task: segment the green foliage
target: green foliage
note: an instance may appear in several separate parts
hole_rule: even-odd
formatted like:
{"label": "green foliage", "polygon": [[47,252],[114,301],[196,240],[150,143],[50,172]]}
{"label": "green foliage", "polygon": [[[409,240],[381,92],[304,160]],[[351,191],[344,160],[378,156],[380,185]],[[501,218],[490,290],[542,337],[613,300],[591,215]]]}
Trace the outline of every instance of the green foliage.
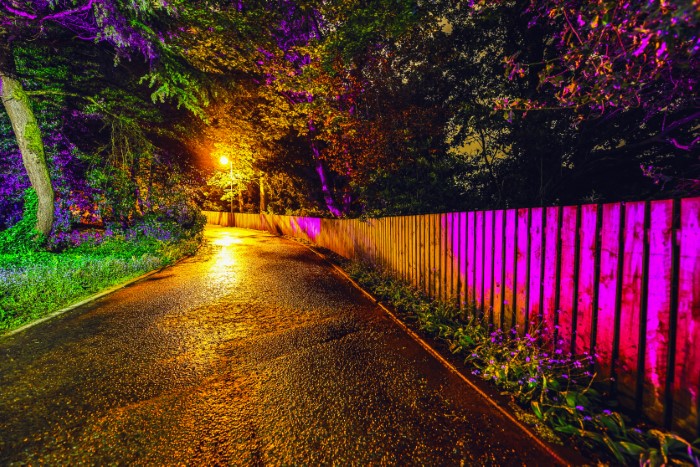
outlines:
{"label": "green foliage", "polygon": [[636,463],[652,466],[671,465],[698,465],[700,461],[700,438],[692,443],[677,435],[657,429],[644,430],[629,426],[625,416],[613,410],[611,402],[605,400],[593,386],[592,357],[564,355],[562,351],[552,350],[552,343],[545,341],[540,329],[534,329],[524,336],[519,336],[515,330],[504,333],[470,311],[465,314],[452,304],[445,304],[431,301],[417,291],[361,263],[351,263],[347,269],[351,276],[381,300],[389,302],[404,318],[413,322],[422,330],[446,342],[453,353],[465,355],[465,362],[474,366],[473,374],[492,382],[515,399],[521,406],[530,408],[538,419],[562,435],[574,438],[598,455],[604,454],[610,461],[625,465]]}
{"label": "green foliage", "polygon": [[46,238],[39,232],[35,228],[37,220],[38,199],[35,191],[30,188],[25,191],[24,196],[24,213],[22,219],[12,227],[0,232],[0,254],[25,254],[40,250]]}
{"label": "green foliage", "polygon": [[10,330],[39,318],[88,296],[152,270],[165,266],[184,256],[193,254],[199,246],[199,238],[175,241],[162,241],[151,237],[141,236],[130,240],[123,236],[116,235],[99,244],[85,243],[76,248],[59,253],[43,252],[0,254],[0,331]]}

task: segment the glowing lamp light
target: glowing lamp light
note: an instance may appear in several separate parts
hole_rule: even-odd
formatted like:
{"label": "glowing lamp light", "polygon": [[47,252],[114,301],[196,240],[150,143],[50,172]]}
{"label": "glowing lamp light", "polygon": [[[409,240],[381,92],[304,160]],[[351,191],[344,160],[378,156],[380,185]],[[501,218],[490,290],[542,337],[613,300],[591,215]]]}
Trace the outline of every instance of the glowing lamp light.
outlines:
{"label": "glowing lamp light", "polygon": [[229,163],[229,158],[226,156],[221,156],[219,160],[219,162],[223,165],[228,165]]}

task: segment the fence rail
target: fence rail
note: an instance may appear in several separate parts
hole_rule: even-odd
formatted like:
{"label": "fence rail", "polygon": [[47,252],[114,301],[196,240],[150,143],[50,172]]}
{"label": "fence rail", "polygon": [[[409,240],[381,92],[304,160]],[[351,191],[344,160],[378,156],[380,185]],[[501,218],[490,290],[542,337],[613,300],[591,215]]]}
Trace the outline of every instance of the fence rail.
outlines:
{"label": "fence rail", "polygon": [[689,436],[700,435],[700,224],[700,198],[689,199],[420,215],[363,220],[353,219],[329,219],[261,214],[206,213],[209,223],[254,229],[306,239],[348,258],[369,261],[438,300],[457,302],[462,310],[474,310],[505,329],[517,326],[521,334],[536,325],[548,329],[552,345],[572,353],[596,353],[599,378],[613,378],[611,389],[625,406],[661,424]]}

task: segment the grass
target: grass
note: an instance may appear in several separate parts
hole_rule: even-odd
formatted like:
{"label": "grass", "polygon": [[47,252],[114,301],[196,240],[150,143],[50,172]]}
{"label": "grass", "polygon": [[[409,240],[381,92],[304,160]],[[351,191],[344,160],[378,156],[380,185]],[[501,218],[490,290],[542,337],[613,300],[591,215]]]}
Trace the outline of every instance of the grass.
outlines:
{"label": "grass", "polygon": [[573,440],[590,455],[605,462],[622,465],[635,464],[652,466],[669,465],[700,466],[700,439],[690,442],[675,434],[651,427],[632,426],[628,418],[616,410],[614,401],[608,400],[594,388],[594,356],[565,354],[544,337],[550,334],[547,330],[535,328],[523,336],[515,330],[505,331],[495,328],[472,312],[463,313],[454,305],[432,301],[407,285],[365,265],[355,262],[342,265],[352,277],[381,300],[393,306],[402,318],[433,337],[445,341],[454,354],[462,356],[474,375],[493,383],[505,394],[509,394],[519,406],[531,411],[538,424],[544,424],[567,440]]}
{"label": "grass", "polygon": [[153,270],[171,264],[182,257],[194,253],[199,245],[199,239],[172,241],[163,241],[147,237],[128,240],[117,236],[108,239],[98,245],[86,244],[58,253],[44,252],[27,252],[19,254],[0,254],[0,333],[10,331],[103,290]]}

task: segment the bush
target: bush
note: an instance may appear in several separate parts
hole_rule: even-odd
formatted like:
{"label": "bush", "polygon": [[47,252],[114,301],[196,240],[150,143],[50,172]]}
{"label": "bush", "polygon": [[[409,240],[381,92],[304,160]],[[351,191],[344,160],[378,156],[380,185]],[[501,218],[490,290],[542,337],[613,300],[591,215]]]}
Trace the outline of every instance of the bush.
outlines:
{"label": "bush", "polygon": [[36,192],[30,188],[24,191],[24,213],[22,219],[16,224],[0,233],[0,254],[26,254],[40,249],[45,241],[45,236],[36,230],[35,226],[37,221],[38,199]]}

